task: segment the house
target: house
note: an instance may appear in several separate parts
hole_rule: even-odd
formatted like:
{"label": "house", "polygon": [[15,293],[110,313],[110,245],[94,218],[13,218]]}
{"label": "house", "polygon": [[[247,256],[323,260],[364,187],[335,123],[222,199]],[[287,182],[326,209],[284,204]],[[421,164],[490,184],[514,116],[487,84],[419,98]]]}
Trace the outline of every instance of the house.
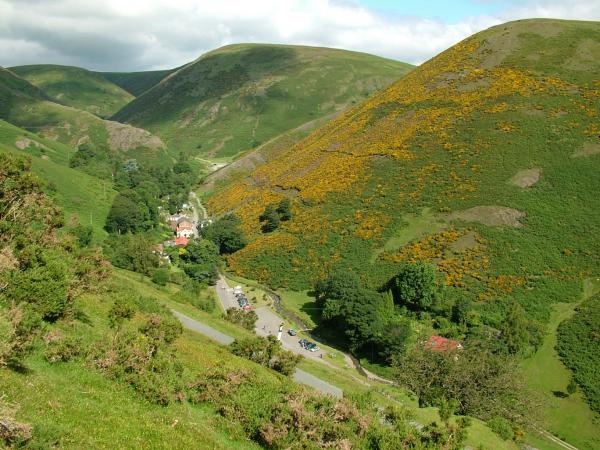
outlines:
{"label": "house", "polygon": [[174,223],[178,223],[180,220],[185,219],[186,219],[186,217],[182,215],[177,213],[177,214],[170,215],[168,218],[168,221]]}
{"label": "house", "polygon": [[425,343],[423,348],[426,350],[433,351],[448,353],[452,351],[461,350],[463,349],[463,346],[457,341],[446,338],[439,336],[434,335],[429,338]]}
{"label": "house", "polygon": [[175,242],[175,246],[182,246],[184,247],[188,245],[189,243],[189,239],[183,236],[179,237],[177,237],[174,242]]}
{"label": "house", "polygon": [[177,237],[183,237],[181,236],[188,238],[192,237],[195,235],[195,231],[194,226],[191,222],[187,220],[182,220],[184,221],[179,222],[176,229],[176,233]]}

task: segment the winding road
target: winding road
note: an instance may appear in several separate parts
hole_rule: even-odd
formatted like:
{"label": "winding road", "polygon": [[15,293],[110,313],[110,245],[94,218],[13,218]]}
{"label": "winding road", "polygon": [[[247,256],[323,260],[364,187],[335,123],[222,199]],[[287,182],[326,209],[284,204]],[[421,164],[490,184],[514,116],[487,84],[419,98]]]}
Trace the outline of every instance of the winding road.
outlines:
{"label": "winding road", "polygon": [[[223,345],[230,345],[234,340],[234,338],[219,331],[207,325],[189,317],[175,310],[171,309],[173,314],[182,324],[186,329],[199,333]],[[297,368],[294,373],[293,378],[297,383],[307,385],[320,392],[338,398],[343,398],[343,390],[307,372]]]}

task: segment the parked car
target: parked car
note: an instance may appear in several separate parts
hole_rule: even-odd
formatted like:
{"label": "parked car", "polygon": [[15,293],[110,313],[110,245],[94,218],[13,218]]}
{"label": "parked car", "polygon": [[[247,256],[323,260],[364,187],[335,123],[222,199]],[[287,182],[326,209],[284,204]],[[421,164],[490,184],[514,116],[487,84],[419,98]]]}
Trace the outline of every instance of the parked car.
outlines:
{"label": "parked car", "polygon": [[287,331],[290,336],[296,336],[297,333],[296,332],[294,329],[290,328],[291,329],[287,329],[289,330]]}
{"label": "parked car", "polygon": [[307,339],[303,339],[305,338],[298,340],[300,346],[305,349],[308,348],[306,347],[308,343]]}
{"label": "parked car", "polygon": [[307,349],[312,352],[315,352],[319,350],[319,347],[315,344],[311,342],[310,341],[307,345]]}

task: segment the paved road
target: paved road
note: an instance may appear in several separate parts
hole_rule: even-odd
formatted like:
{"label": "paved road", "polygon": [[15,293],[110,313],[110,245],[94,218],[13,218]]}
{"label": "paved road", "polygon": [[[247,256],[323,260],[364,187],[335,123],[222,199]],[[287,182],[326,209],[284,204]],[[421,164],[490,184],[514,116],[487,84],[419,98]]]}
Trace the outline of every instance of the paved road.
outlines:
{"label": "paved road", "polygon": [[187,316],[174,310],[170,310],[173,314],[182,324],[186,328],[204,335],[216,341],[221,344],[226,345],[231,344],[234,340],[234,338],[223,333],[209,326],[190,318]]}
{"label": "paved road", "polygon": [[228,285],[222,275],[220,275],[216,283],[215,289],[220,301],[222,306],[225,311],[230,308],[235,308],[239,307],[237,300],[234,295],[232,289]]}
{"label": "paved road", "polygon": [[[277,336],[279,327],[282,322],[281,317],[274,312],[271,308],[264,306],[256,309],[255,311],[258,317],[255,327],[256,334],[263,336],[273,335]],[[290,336],[287,332],[287,327],[282,334],[282,345],[285,349],[301,355],[309,359],[317,361],[337,370],[337,367],[323,358],[326,356],[323,351],[311,352],[302,348],[298,343],[299,338],[296,336]],[[229,288],[223,276],[219,275],[215,288],[223,309],[226,310],[232,307],[237,309],[239,306],[231,288]]]}
{"label": "paved road", "polygon": [[[172,309],[170,310],[174,315],[182,324],[186,328],[190,330],[204,335],[224,345],[228,345],[234,341],[234,338],[198,321]],[[297,383],[304,384],[309,386],[320,392],[339,398],[343,398],[343,391],[339,388],[311,374],[300,369],[296,369],[293,378]]]}

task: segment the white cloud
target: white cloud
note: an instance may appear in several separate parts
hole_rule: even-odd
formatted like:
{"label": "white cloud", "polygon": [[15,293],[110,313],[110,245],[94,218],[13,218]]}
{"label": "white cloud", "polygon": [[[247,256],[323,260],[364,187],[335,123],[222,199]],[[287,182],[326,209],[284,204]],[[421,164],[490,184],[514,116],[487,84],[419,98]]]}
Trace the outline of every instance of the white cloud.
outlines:
{"label": "white cloud", "polygon": [[243,42],[283,43],[328,46],[362,51],[414,63],[420,63],[471,34],[498,23],[524,17],[550,17],[595,20],[600,19],[600,0],[542,1],[526,1],[494,16],[468,18],[459,23],[451,24],[425,18],[385,15],[362,7],[353,1],[323,0],[107,0],[103,2],[67,0],[0,0],[0,66],[34,63],[72,64],[98,70],[143,70],[174,67],[190,61],[207,51],[229,43]]}

